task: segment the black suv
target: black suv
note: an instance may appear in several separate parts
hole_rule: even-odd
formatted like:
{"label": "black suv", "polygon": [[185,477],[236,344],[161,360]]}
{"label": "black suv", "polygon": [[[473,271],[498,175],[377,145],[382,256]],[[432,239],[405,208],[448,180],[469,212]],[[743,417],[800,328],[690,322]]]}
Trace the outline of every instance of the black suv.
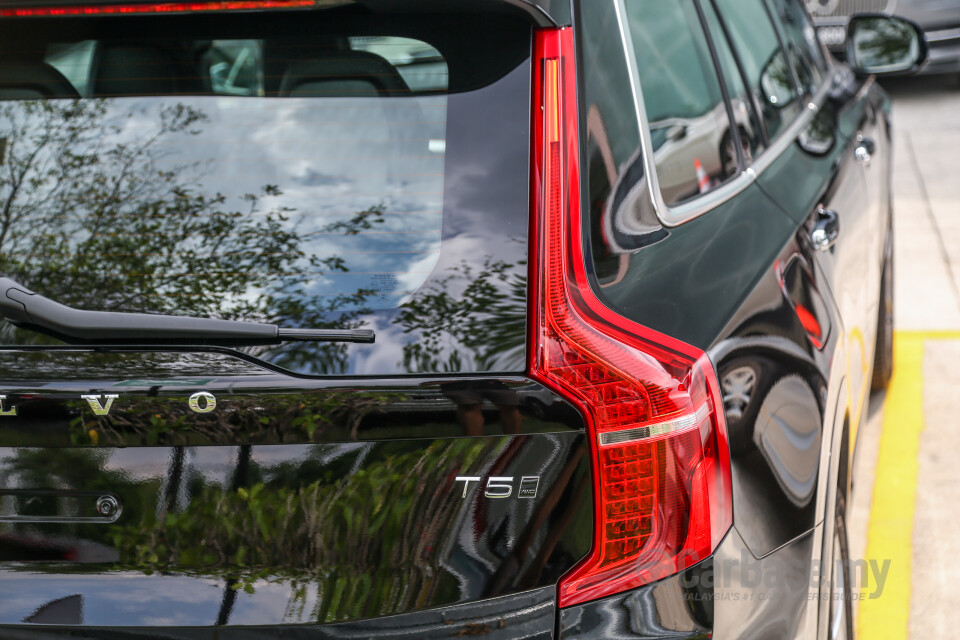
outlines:
{"label": "black suv", "polygon": [[852,588],[844,526],[851,454],[869,390],[886,385],[892,366],[889,100],[868,74],[916,68],[926,54],[914,25],[875,15],[850,20],[851,67],[829,61],[800,0],[232,0],[175,2],[1,0],[0,5],[0,559],[0,634],[5,638],[557,638],[850,637]]}

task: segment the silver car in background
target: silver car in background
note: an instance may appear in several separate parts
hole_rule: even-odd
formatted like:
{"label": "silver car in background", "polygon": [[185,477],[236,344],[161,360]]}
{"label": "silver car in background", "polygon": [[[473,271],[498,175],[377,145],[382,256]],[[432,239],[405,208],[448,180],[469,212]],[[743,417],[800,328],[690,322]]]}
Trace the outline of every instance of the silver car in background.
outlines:
{"label": "silver car in background", "polygon": [[834,54],[843,59],[847,23],[849,16],[855,13],[875,12],[897,15],[913,21],[923,29],[928,45],[928,62],[919,72],[926,74],[941,74],[960,73],[960,0],[807,0],[806,4],[817,26],[820,38]]}

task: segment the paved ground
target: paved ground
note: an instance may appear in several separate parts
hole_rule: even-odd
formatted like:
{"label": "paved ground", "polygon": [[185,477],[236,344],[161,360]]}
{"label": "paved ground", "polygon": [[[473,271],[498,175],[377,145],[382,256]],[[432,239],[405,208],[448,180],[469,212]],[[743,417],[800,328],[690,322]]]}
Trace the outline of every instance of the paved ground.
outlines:
{"label": "paved ground", "polygon": [[[894,171],[895,251],[895,322],[898,333],[898,362],[902,362],[890,392],[872,397],[867,420],[861,430],[854,468],[855,491],[851,505],[850,536],[852,558],[865,558],[877,552],[892,556],[890,581],[899,583],[878,600],[864,605],[859,612],[860,638],[944,638],[960,627],[960,590],[953,577],[960,536],[954,523],[960,513],[960,407],[956,401],[960,387],[960,148],[960,81],[956,78],[914,78],[884,83],[894,99],[895,155]],[[897,522],[891,521],[890,508],[908,517],[903,544],[899,544]],[[876,497],[873,492],[878,470],[882,479]]]}
{"label": "paved ground", "polygon": [[960,329],[960,214],[960,80],[953,77],[920,78],[886,83],[894,100],[895,154],[894,164],[896,291],[896,322],[899,329]]}

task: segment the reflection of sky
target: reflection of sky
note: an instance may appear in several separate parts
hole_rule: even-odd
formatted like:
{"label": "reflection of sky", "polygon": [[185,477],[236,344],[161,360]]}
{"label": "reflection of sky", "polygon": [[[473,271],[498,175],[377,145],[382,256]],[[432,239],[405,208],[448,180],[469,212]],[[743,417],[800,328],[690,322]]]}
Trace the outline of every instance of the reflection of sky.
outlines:
{"label": "reflection of sky", "polygon": [[[307,274],[305,292],[318,296],[355,293],[359,289],[372,289],[383,293],[367,305],[375,308],[392,307],[423,282],[435,264],[439,250],[442,214],[444,154],[429,150],[430,140],[444,140],[447,97],[443,96],[393,98],[270,98],[224,97],[130,98],[109,100],[108,121],[122,128],[112,144],[143,138],[145,131],[156,130],[160,108],[179,103],[205,113],[207,120],[190,127],[197,135],[171,134],[159,140],[160,168],[198,164],[194,174],[205,194],[221,193],[227,197],[226,210],[248,211],[249,205],[241,200],[244,194],[256,193],[265,185],[277,185],[282,194],[263,198],[259,214],[284,207],[292,210],[287,227],[299,231],[303,253],[324,259],[336,255],[342,257],[349,273],[325,272],[301,260],[293,267],[296,273]],[[347,221],[371,207],[383,207],[383,221],[354,235],[327,228],[330,224]]]}
{"label": "reflection of sky", "polygon": [[[384,293],[363,305],[373,311],[358,315],[355,321],[378,332],[376,344],[342,344],[343,375],[385,375],[420,372],[420,363],[404,363],[403,345],[419,342],[425,332],[437,339],[443,362],[456,351],[463,370],[518,371],[524,368],[522,335],[516,343],[495,347],[510,357],[487,354],[483,365],[472,350],[459,343],[448,323],[396,326],[399,305],[410,300],[429,301],[427,296],[445,293],[454,303],[464,305],[464,264],[475,280],[488,264],[503,261],[511,277],[525,278],[529,220],[529,112],[530,66],[524,61],[491,85],[450,95],[395,98],[295,98],[221,97],[120,98],[108,100],[109,121],[122,132],[102,141],[105,148],[120,141],[142,141],[157,133],[159,109],[181,104],[203,112],[208,119],[191,127],[198,134],[171,134],[155,149],[162,167],[189,167],[180,181],[209,198],[220,192],[228,199],[224,211],[247,211],[242,196],[275,184],[283,195],[264,197],[255,220],[280,206],[297,210],[288,223],[302,238],[301,247],[321,259],[341,256],[350,272],[308,275],[307,311],[324,310],[330,296],[374,288]],[[308,374],[331,374],[300,345],[288,343],[274,348],[256,350],[257,357]],[[346,223],[360,211],[383,204],[383,221],[356,235],[323,232],[331,223]],[[284,326],[316,326],[318,319],[309,313],[305,317],[283,316]],[[485,309],[472,309],[456,323],[476,319],[496,321]],[[508,280],[493,279],[489,284],[509,296]],[[340,309],[320,316],[319,322],[337,322]],[[306,259],[299,259],[298,274],[323,270],[304,266]],[[522,317],[526,305],[520,299],[510,312]],[[249,301],[262,292],[250,286],[244,297]]]}

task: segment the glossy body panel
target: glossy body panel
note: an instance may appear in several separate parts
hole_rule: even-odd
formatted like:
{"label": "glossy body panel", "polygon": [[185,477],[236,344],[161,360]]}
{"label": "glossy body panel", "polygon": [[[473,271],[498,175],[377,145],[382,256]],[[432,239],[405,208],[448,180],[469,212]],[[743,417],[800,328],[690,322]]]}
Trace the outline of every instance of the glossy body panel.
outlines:
{"label": "glossy body panel", "polygon": [[712,637],[720,639],[751,640],[765,638],[817,638],[818,603],[820,567],[818,562],[812,562],[810,558],[819,558],[818,538],[822,530],[818,528],[809,534],[758,560],[749,553],[743,541],[735,533],[730,535],[715,557],[714,627]]}
{"label": "glossy body panel", "polygon": [[[525,379],[400,379],[376,381],[308,381],[254,371],[242,360],[187,356],[79,353],[53,360],[50,353],[16,358],[33,363],[32,373],[2,381],[5,392],[0,473],[0,569],[11,577],[0,581],[0,624],[20,624],[54,599],[50,594],[66,587],[84,601],[84,616],[63,624],[132,626],[242,624],[301,624],[377,617],[482,600],[551,585],[589,549],[591,503],[582,419],[569,405],[542,387]],[[117,500],[116,518],[104,520],[97,500],[107,496]],[[85,370],[101,374],[64,382],[63,370]],[[217,403],[191,408],[188,398],[199,391]],[[125,369],[137,378],[115,377]]]}
{"label": "glossy body panel", "polygon": [[[868,272],[877,282],[881,278],[887,238],[892,228],[892,201],[891,190],[887,187],[891,182],[893,150],[891,115],[891,99],[876,82],[869,80],[859,87],[858,94],[866,104],[867,120],[856,132],[857,146],[870,156],[862,162],[869,200],[871,224],[879,225],[879,233],[871,234],[868,246]],[[880,294],[879,288],[875,291],[868,291],[870,305],[876,312]]]}
{"label": "glossy body panel", "polygon": [[571,22],[571,4],[570,0],[518,0],[534,7],[550,18],[551,23],[557,26],[568,26]]}
{"label": "glossy body panel", "polygon": [[814,552],[814,534],[808,535],[759,561],[753,557],[736,531],[731,531],[712,558],[682,573],[647,586],[580,606],[560,610],[560,638],[590,640],[621,638],[625,640],[647,640],[657,638],[712,638],[736,640],[770,638],[812,638],[816,635],[817,605],[817,576],[812,572],[809,559]]}
{"label": "glossy body panel", "polygon": [[[28,375],[6,377],[0,381],[4,390],[4,410],[17,414],[0,416],[0,444],[13,447],[46,446],[261,445],[291,443],[347,442],[581,431],[583,422],[578,413],[552,392],[519,377],[438,379],[406,378],[391,380],[309,380],[269,373],[237,359],[199,354],[100,354],[77,352],[70,354],[0,354],[0,360],[15,360],[31,369]],[[207,412],[207,402],[191,408],[191,396],[210,393],[215,399],[215,408]],[[64,367],[94,375],[63,380]],[[94,409],[105,408],[110,396],[115,396],[106,415],[97,415]]]}
{"label": "glossy body panel", "polygon": [[[521,237],[512,232],[528,219],[513,200],[489,219],[467,215],[443,230],[446,237],[494,252],[515,239],[521,245],[503,274],[515,295],[477,330],[505,329],[476,346],[434,332],[430,313],[415,318],[418,330],[389,336],[378,359],[351,356],[342,373],[378,375],[323,379],[308,357],[294,355],[296,375],[284,375],[276,353],[251,352],[240,358],[221,350],[168,353],[0,352],[0,412],[18,411],[0,418],[0,533],[0,620],[26,639],[46,635],[196,638],[266,637],[317,638],[486,636],[496,638],[814,638],[826,628],[815,574],[834,529],[830,514],[843,470],[844,426],[860,412],[869,375],[871,289],[856,293],[882,240],[870,221],[885,201],[889,145],[878,143],[872,175],[856,164],[857,133],[880,136],[887,126],[883,94],[871,86],[841,86],[830,100],[816,95],[819,115],[758,159],[738,154],[737,194],[705,193],[703,214],[678,226],[663,227],[647,185],[636,129],[648,126],[625,90],[630,76],[616,1],[590,15],[604,35],[577,39],[578,56],[592,48],[594,66],[578,69],[581,94],[580,142],[586,261],[596,296],[614,312],[707,352],[720,384],[732,465],[734,524],[713,555],[683,573],[616,595],[557,610],[556,582],[591,550],[594,523],[590,452],[580,413],[553,392],[519,375],[429,375],[441,371],[520,371],[512,357],[530,357],[524,336],[527,296]],[[526,157],[502,158],[503,135],[528,136],[529,130],[504,128],[489,142],[465,126],[456,129],[478,147],[482,181],[466,172],[450,185],[479,207],[499,170],[515,172]],[[843,211],[843,234],[832,251],[817,252],[810,237],[819,203]],[[91,498],[110,497],[123,509],[115,524],[76,520]],[[522,65],[502,80],[518,100],[529,95],[529,70]],[[440,352],[406,367],[397,351],[425,340]],[[217,409],[206,414],[189,404],[197,392],[216,397]],[[590,23],[582,14],[594,0],[583,0],[573,12],[577,30]],[[440,266],[454,270],[461,253],[449,251]],[[477,114],[492,128],[497,114]],[[466,255],[477,267],[483,251]]]}
{"label": "glossy body panel", "polygon": [[559,639],[601,640],[608,638],[621,638],[625,640],[663,638],[702,638],[713,625],[713,593],[712,584],[713,560],[708,560],[676,575],[646,586],[585,604],[561,609],[559,617]]}
{"label": "glossy body panel", "polygon": [[[881,247],[886,233],[886,213],[880,215],[881,203],[888,202],[881,185],[872,177],[869,192],[865,171],[875,169],[858,159],[857,149],[864,144],[861,140],[885,135],[878,110],[874,107],[872,91],[880,91],[871,81],[865,87],[846,74],[838,74],[835,98],[825,100],[798,144],[792,146],[758,178],[758,184],[807,232],[800,235],[808,261],[816,263],[826,276],[826,288],[835,300],[845,328],[843,350],[846,356],[852,420],[857,423],[869,389],[875,331],[880,272]],[[834,213],[839,221],[839,234],[834,244],[824,251],[805,241],[825,214],[821,210]]]}
{"label": "glossy body panel", "polygon": [[[731,198],[716,196],[709,211],[648,242],[623,242],[626,229],[645,231],[637,214],[616,209],[626,198],[611,198],[610,218],[633,216],[638,224],[615,225],[616,235],[594,221],[591,231],[597,295],[614,310],[640,323],[708,350],[720,378],[730,440],[734,490],[734,528],[712,559],[727,582],[710,591],[715,615],[706,628],[720,638],[822,638],[825,609],[816,600],[822,585],[814,579],[830,563],[822,541],[833,537],[832,511],[838,485],[845,488],[848,463],[838,459],[852,450],[851,438],[869,390],[881,262],[889,209],[889,111],[887,98],[872,80],[858,80],[842,66],[832,66],[817,95],[799,96],[802,125],[773,140],[770,149],[755,159],[750,184]],[[686,626],[655,629],[664,613],[654,605],[622,611],[632,594],[595,602],[596,611],[570,613],[578,620],[618,621],[610,628],[597,621],[582,637],[682,637],[696,633]],[[818,252],[811,238],[821,206],[840,214],[841,235],[831,249]],[[640,202],[650,202],[642,169],[622,172],[619,182],[634,181],[620,190]],[[770,587],[744,580],[744,570],[730,563],[735,559],[755,576],[789,573],[797,584]],[[857,159],[865,139],[875,151],[869,164]]]}
{"label": "glossy body panel", "polygon": [[[753,555],[761,557],[809,531],[822,519],[820,499],[824,431],[828,409],[828,381],[832,378],[831,365],[840,349],[843,326],[819,270],[804,255],[804,232],[799,229],[786,245],[725,330],[724,335],[709,351],[726,392],[725,401],[733,467],[735,526]],[[799,300],[819,300],[822,305],[811,305],[810,313],[821,328],[816,341],[797,312]],[[801,273],[788,289],[784,273]],[[745,375],[752,381],[748,389],[743,389]]]}
{"label": "glossy body panel", "polygon": [[[744,297],[770,269],[782,248],[794,234],[794,226],[758,188],[749,186],[746,191],[702,217],[670,230],[670,239],[624,255],[620,260],[626,263],[625,274],[617,283],[601,284],[597,291],[600,298],[614,309],[641,324],[705,349],[718,340],[729,321],[740,309]],[[693,313],[698,308],[709,309],[710,313]]]}
{"label": "glossy body panel", "polygon": [[[85,599],[84,617],[62,623],[115,626],[316,623],[368,618],[483,599],[552,584],[588,549],[589,538],[577,534],[590,519],[589,494],[577,488],[586,472],[582,436],[571,434],[478,439],[407,440],[400,443],[187,448],[5,449],[2,473],[9,487],[50,488],[52,495],[25,500],[5,495],[4,509],[22,515],[23,521],[3,523],[0,550],[4,563],[2,624],[20,624],[53,599],[51,592],[66,588]],[[45,500],[62,502],[76,486],[117,496],[124,511],[116,523],[85,523],[60,509],[61,522],[50,523],[35,516],[57,510]],[[520,477],[539,476],[534,497],[519,493]],[[504,485],[514,489],[511,496],[492,495]],[[478,477],[468,486],[454,476]],[[182,594],[196,590],[186,607]]]}
{"label": "glossy body panel", "polygon": [[[25,640],[65,637],[98,640],[107,637],[128,640],[155,640],[160,637],[170,640],[272,640],[278,638],[293,640],[349,640],[367,638],[407,639],[412,638],[448,638],[452,635],[467,636],[475,635],[502,640],[517,638],[544,640],[553,638],[556,614],[553,588],[544,588],[515,595],[488,599],[480,603],[439,608],[427,611],[363,621],[325,625],[225,626],[178,626],[174,624],[163,629],[160,636],[155,628],[147,627],[118,629],[114,627],[74,626],[57,626],[55,619],[41,627],[17,628],[15,637]],[[218,591],[200,583],[194,585],[182,580],[176,587],[183,588],[183,595],[197,597],[213,611],[218,611],[221,605],[217,600]],[[251,605],[249,596],[241,591],[238,595],[240,606]],[[286,604],[281,596],[274,601],[277,607]]]}

